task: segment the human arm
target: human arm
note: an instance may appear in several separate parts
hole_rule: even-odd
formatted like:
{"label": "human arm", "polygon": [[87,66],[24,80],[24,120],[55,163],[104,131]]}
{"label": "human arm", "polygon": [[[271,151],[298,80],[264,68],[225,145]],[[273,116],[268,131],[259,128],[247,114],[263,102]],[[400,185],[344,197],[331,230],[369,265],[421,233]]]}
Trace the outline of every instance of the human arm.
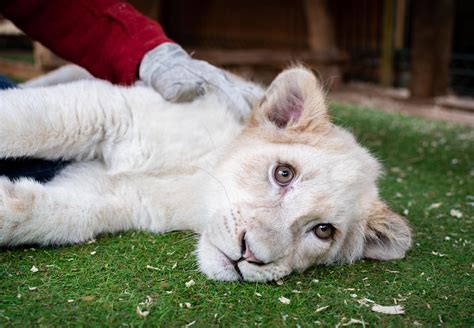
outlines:
{"label": "human arm", "polygon": [[138,67],[143,57],[148,51],[165,42],[173,42],[166,35],[159,24],[141,14],[129,4],[118,0],[46,0],[0,0],[0,12],[12,21],[30,37],[39,41],[58,55],[87,69],[94,76],[119,84],[129,85],[137,80]]}
{"label": "human arm", "polygon": [[166,99],[172,101],[190,101],[203,94],[209,92],[216,94],[221,101],[226,104],[240,117],[247,117],[255,102],[263,96],[263,90],[259,86],[230,76],[222,70],[203,61],[193,59],[189,54],[165,35],[160,25],[144,16],[127,3],[117,0],[18,0],[14,1],[0,0],[0,12],[10,19],[31,37],[39,41],[62,57],[85,68],[94,76],[119,84],[129,85],[140,79],[160,93]]}

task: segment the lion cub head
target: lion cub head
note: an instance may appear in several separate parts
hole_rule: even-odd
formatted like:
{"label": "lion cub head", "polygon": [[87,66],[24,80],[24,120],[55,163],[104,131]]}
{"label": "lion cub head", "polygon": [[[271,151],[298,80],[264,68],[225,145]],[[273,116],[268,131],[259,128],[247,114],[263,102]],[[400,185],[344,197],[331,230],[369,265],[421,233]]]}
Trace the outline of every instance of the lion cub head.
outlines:
{"label": "lion cub head", "polygon": [[264,98],[255,109],[241,136],[236,140],[214,172],[215,179],[209,184],[205,206],[208,211],[208,223],[199,240],[198,255],[200,269],[211,278],[219,280],[235,280],[264,281],[278,279],[295,271],[302,271],[315,264],[348,263],[363,258],[386,260],[403,258],[411,243],[410,229],[404,219],[389,209],[379,197],[376,182],[381,170],[380,165],[366,150],[358,144],[350,133],[330,123],[321,86],[315,76],[305,68],[297,67],[282,72],[269,87]]}

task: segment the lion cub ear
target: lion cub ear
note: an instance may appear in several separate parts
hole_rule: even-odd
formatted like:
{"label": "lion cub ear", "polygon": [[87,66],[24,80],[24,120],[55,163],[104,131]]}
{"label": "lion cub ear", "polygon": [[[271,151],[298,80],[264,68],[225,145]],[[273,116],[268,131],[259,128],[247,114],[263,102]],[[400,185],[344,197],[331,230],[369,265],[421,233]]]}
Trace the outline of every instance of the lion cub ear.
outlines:
{"label": "lion cub ear", "polygon": [[381,260],[390,260],[403,258],[406,251],[411,247],[411,231],[406,221],[401,217],[389,209],[387,205],[378,200],[374,205],[366,223],[365,234],[365,242],[363,255],[365,258]]}
{"label": "lion cub ear", "polygon": [[317,132],[326,129],[330,122],[322,88],[318,80],[311,71],[303,67],[297,67],[288,69],[279,74],[267,90],[265,96],[252,117],[250,124],[256,126],[271,126],[281,129],[287,129],[302,132]]}

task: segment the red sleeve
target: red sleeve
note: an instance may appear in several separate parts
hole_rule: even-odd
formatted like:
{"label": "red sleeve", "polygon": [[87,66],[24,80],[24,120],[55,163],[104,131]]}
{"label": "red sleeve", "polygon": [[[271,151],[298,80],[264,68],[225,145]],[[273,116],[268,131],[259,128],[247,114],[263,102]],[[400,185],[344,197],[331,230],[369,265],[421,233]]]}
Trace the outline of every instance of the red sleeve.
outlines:
{"label": "red sleeve", "polygon": [[0,12],[6,17],[11,20],[31,38],[39,41],[58,55],[85,68],[96,77],[120,84],[130,84],[136,81],[138,66],[145,53],[160,44],[166,42],[174,42],[167,38],[159,24],[141,14],[129,4],[118,0],[0,0]]}

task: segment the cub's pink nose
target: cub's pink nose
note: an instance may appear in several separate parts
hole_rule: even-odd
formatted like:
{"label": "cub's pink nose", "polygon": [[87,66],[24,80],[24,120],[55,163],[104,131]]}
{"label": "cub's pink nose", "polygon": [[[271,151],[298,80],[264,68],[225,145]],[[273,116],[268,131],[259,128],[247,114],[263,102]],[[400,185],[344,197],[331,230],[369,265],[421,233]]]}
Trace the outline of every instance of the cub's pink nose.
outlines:
{"label": "cub's pink nose", "polygon": [[242,240],[242,254],[243,254],[241,259],[254,264],[258,265],[262,265],[265,263],[259,259],[255,256],[251,250],[250,246],[246,240],[245,235],[244,233]]}

